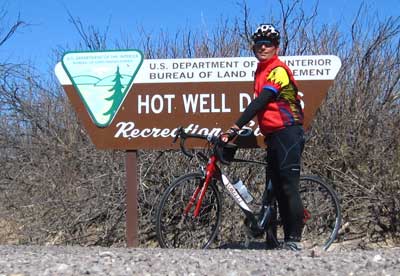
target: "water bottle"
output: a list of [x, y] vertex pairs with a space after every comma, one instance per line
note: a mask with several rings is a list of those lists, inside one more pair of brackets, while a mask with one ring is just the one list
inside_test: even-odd
[[241, 180], [239, 180], [233, 185], [238, 192], [244, 200], [246, 203], [250, 203], [253, 199], [252, 195], [249, 192], [247, 188]]

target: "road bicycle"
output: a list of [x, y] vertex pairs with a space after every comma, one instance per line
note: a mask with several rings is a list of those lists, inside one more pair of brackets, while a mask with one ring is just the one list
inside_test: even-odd
[[[218, 164], [229, 165], [233, 162], [249, 163], [266, 167], [266, 163], [252, 160], [235, 158], [235, 154], [238, 147], [234, 144], [222, 142], [218, 135], [212, 135], [190, 134], [185, 132], [184, 128], [179, 127], [174, 142], [180, 137], [180, 148], [183, 153], [190, 157], [196, 156], [206, 164], [199, 166], [199, 171], [187, 174], [177, 178], [163, 193], [156, 212], [156, 235], [161, 248], [209, 248], [217, 236], [221, 222], [222, 206], [222, 200], [221, 191], [226, 191], [243, 212], [245, 217], [244, 223], [247, 245], [252, 238], [258, 238], [265, 235], [267, 246], [271, 248], [279, 247], [283, 237], [282, 222], [280, 218], [275, 195], [270, 181], [260, 198], [256, 200], [242, 187], [237, 189], [239, 183], [233, 184], [223, 172]], [[310, 175], [301, 175], [299, 187], [304, 209], [304, 226], [302, 234], [302, 247], [307, 248], [319, 246], [327, 250], [336, 238], [341, 222], [341, 211], [338, 198], [334, 190], [319, 177]], [[192, 138], [205, 140], [210, 150], [206, 156], [201, 150], [193, 154], [187, 150], [185, 143], [188, 138]]]

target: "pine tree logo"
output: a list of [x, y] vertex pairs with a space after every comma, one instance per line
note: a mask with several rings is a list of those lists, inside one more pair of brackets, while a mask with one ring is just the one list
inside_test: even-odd
[[62, 63], [64, 69], [82, 100], [94, 123], [99, 127], [108, 127], [111, 123], [117, 114], [133, 84], [134, 79], [143, 62], [143, 54], [137, 50], [127, 50], [123, 51], [78, 52], [73, 52], [67, 53], [63, 56]]
[[124, 87], [121, 82], [122, 77], [119, 71], [119, 66], [117, 66], [117, 70], [113, 81], [114, 85], [111, 89], [107, 90], [113, 92], [111, 96], [106, 98], [107, 101], [111, 101], [112, 105], [111, 106], [107, 112], [103, 113], [103, 115], [107, 115], [114, 116], [114, 115], [118, 109], [124, 95], [123, 89]]

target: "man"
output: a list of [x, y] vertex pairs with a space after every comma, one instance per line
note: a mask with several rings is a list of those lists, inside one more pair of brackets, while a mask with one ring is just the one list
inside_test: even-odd
[[295, 250], [300, 250], [300, 244], [304, 213], [298, 187], [299, 183], [301, 155], [304, 147], [303, 114], [297, 92], [297, 84], [290, 69], [278, 57], [280, 33], [272, 24], [260, 24], [252, 37], [254, 54], [259, 61], [255, 74], [254, 88], [255, 98], [232, 127], [227, 131], [225, 140], [232, 139], [241, 128], [257, 115], [260, 129], [265, 138], [267, 149], [267, 157], [268, 167], [267, 182], [271, 179], [277, 198], [280, 212], [284, 227], [284, 239], [283, 248]]

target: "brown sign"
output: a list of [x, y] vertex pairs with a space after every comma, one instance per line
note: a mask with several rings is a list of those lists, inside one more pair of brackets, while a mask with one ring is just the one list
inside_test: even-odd
[[[98, 83], [104, 83], [104, 93], [110, 93], [107, 97], [103, 96], [104, 106], [101, 116], [110, 115], [104, 120], [95, 117], [95, 112], [90, 110], [89, 99], [97, 99], [87, 80], [83, 81], [81, 72], [78, 80], [86, 85], [87, 93], [74, 80], [74, 75], [69, 72], [69, 65], [65, 62], [56, 66], [56, 73], [80, 119], [96, 147], [100, 149], [168, 149], [178, 147], [172, 143], [178, 126], [184, 126], [188, 132], [201, 134], [218, 133], [227, 129], [240, 115], [253, 98], [253, 79], [257, 61], [253, 58], [211, 58], [207, 59], [177, 59], [133, 61], [138, 68], [130, 73], [133, 81], [122, 82], [120, 76], [125, 76], [122, 71], [123, 66], [119, 66], [111, 78], [99, 78]], [[335, 56], [299, 56], [297, 57], [282, 57], [292, 70], [297, 80], [305, 115], [305, 127], [307, 128], [326, 95], [341, 65], [340, 60]], [[244, 128], [252, 128], [254, 136], [241, 139], [240, 144], [244, 147], [264, 147], [263, 137], [259, 131], [256, 117]], [[115, 105], [118, 92], [120, 92], [121, 105]], [[202, 146], [205, 142], [200, 142], [191, 146]], [[115, 114], [110, 111], [114, 105], [116, 109]], [[70, 53], [70, 57], [76, 55], [83, 53]], [[83, 56], [93, 54], [87, 51]], [[85, 58], [76, 59], [72, 58], [73, 62]], [[93, 63], [93, 67], [101, 65]], [[68, 53], [63, 59], [69, 58]], [[104, 54], [109, 52], [99, 52]]]

